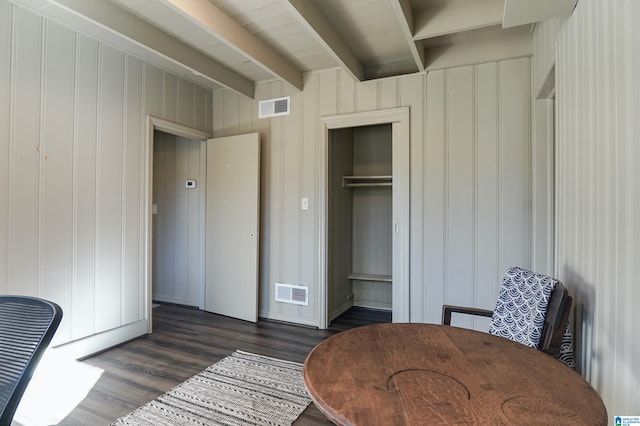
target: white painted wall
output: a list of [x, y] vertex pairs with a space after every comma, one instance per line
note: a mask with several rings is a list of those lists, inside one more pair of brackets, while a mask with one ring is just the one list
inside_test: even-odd
[[637, 140], [640, 133], [640, 84], [637, 77], [640, 72], [640, 34], [636, 28], [640, 13], [640, 4], [634, 0], [607, 1], [593, 0], [580, 0], [572, 16], [566, 20], [546, 22], [538, 25], [535, 31], [534, 88], [542, 86], [546, 71], [555, 63], [557, 98], [557, 169], [556, 274], [569, 287], [577, 306], [577, 368], [603, 398], [612, 423], [616, 415], [639, 415], [640, 404], [640, 326], [635, 317], [640, 300], [640, 290], [635, 273], [640, 253], [640, 230], [637, 213], [640, 209], [639, 175], [640, 145]]
[[117, 335], [120, 341], [147, 330], [147, 296], [144, 292], [144, 189], [146, 113], [203, 130], [211, 130], [212, 93], [89, 37], [77, 33], [19, 6], [0, 0], [0, 221], [0, 293], [25, 294], [43, 297], [59, 303], [64, 311], [64, 318], [54, 340], [55, 345], [94, 336], [97, 345], [86, 344], [79, 352], [96, 350], [115, 341], [104, 336], [115, 330], [129, 330]]
[[[320, 116], [405, 106], [410, 108], [411, 145], [410, 184], [411, 191], [410, 288], [410, 320], [439, 323], [443, 302], [494, 308], [500, 279], [507, 267], [513, 265], [531, 266], [533, 235], [531, 201], [532, 170], [531, 163], [531, 64], [528, 57], [355, 84], [347, 75], [336, 69], [306, 75], [303, 93], [296, 93], [276, 82], [258, 84], [255, 101], [224, 90], [214, 92], [214, 110], [225, 112], [214, 116], [214, 135], [221, 136], [253, 131], [260, 132], [262, 144], [261, 316], [311, 324], [318, 324], [317, 300], [311, 296], [309, 308], [274, 302], [274, 282], [309, 285], [311, 295], [316, 295], [319, 227], [317, 204], [319, 195]], [[257, 100], [291, 95], [292, 115], [265, 120], [257, 120]], [[309, 197], [309, 210], [300, 210], [300, 197]]]
[[[154, 131], [153, 174], [153, 202], [157, 207], [157, 213], [152, 216], [153, 225], [152, 300], [192, 306], [199, 306], [205, 302], [200, 300], [203, 267], [200, 263], [200, 250], [204, 242], [201, 230], [204, 198], [202, 194], [204, 187], [202, 180], [205, 175], [201, 167], [201, 141], [188, 139], [159, 131]], [[187, 178], [197, 181], [196, 188], [186, 189]]]

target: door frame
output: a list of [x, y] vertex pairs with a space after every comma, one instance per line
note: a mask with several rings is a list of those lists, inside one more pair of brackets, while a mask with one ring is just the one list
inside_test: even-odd
[[319, 315], [319, 328], [326, 329], [328, 324], [328, 198], [329, 134], [331, 130], [354, 127], [384, 124], [392, 124], [392, 145], [393, 205], [392, 209], [393, 223], [393, 251], [392, 272], [393, 276], [392, 299], [392, 318], [394, 322], [408, 322], [410, 317], [409, 306], [409, 247], [410, 225], [410, 146], [409, 107], [396, 108], [327, 116], [321, 117], [319, 164], [319, 239], [317, 272], [318, 276], [318, 288], [317, 292]]
[[[152, 273], [153, 267], [152, 263], [153, 253], [152, 240], [153, 168], [154, 136], [154, 130], [158, 130], [172, 135], [200, 141], [200, 170], [204, 173], [201, 177], [200, 206], [200, 235], [204, 235], [205, 229], [205, 202], [206, 188], [204, 184], [206, 180], [206, 142], [213, 134], [167, 120], [146, 114], [146, 131], [143, 148], [144, 168], [144, 176], [142, 180], [144, 203], [142, 207], [143, 211], [143, 222], [141, 227], [143, 234], [142, 254], [143, 264], [143, 298], [146, 302], [145, 308], [148, 320], [148, 332], [152, 333]], [[203, 237], [200, 242], [199, 255], [200, 264], [199, 279], [199, 308], [203, 309], [204, 305], [205, 277], [205, 241]]]

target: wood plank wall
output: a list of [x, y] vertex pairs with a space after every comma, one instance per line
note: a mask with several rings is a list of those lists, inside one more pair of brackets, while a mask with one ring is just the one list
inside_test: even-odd
[[[320, 116], [344, 113], [409, 106], [411, 117], [411, 175], [410, 316], [412, 321], [439, 322], [443, 302], [494, 308], [501, 276], [509, 265], [530, 266], [532, 239], [537, 235], [532, 226], [531, 197], [532, 174], [531, 161], [531, 80], [530, 57], [434, 71], [424, 74], [356, 83], [339, 70], [327, 70], [306, 75], [303, 93], [295, 93], [277, 82], [258, 83], [255, 102], [226, 90], [214, 91], [214, 111], [224, 111], [214, 115], [214, 135], [221, 136], [253, 131], [260, 131], [262, 148], [261, 288], [260, 316], [315, 325], [319, 317], [317, 304], [318, 212], [316, 207], [319, 196]], [[274, 282], [309, 285], [311, 298], [309, 308], [274, 302]], [[292, 115], [265, 120], [257, 120], [257, 100], [286, 95], [292, 96]], [[300, 210], [300, 197], [309, 197], [309, 211]]]
[[[424, 74], [356, 84], [338, 69], [307, 74], [303, 93], [293, 93], [276, 81], [257, 84], [255, 101], [222, 89], [213, 94], [132, 56], [1, 0], [0, 5], [0, 69], [5, 80], [0, 86], [0, 162], [0, 242], [0, 292], [35, 294], [58, 301], [66, 312], [57, 343], [75, 340], [144, 320], [145, 304], [141, 286], [143, 240], [142, 219], [144, 118], [147, 113], [221, 136], [257, 131], [262, 135], [261, 316], [306, 324], [317, 325], [319, 314], [315, 296], [311, 296], [309, 308], [273, 302], [275, 281], [309, 285], [312, 295], [317, 294], [318, 225], [320, 116], [409, 105], [411, 113], [411, 163], [410, 319], [438, 323], [442, 302], [492, 307], [502, 271], [512, 264], [527, 266], [531, 263], [531, 239], [537, 237], [531, 218], [530, 57], [434, 71]], [[266, 120], [257, 120], [257, 100], [292, 94], [292, 115]], [[300, 210], [300, 197], [309, 197], [309, 210]]]
[[212, 128], [212, 93], [107, 45], [77, 33], [21, 7], [2, 0], [0, 4], [0, 171], [0, 293], [18, 293], [39, 296], [56, 301], [64, 309], [64, 317], [53, 344], [76, 340], [144, 320], [147, 316], [143, 280], [143, 222], [146, 113], [206, 131]]
[[[546, 22], [537, 26], [534, 36], [535, 44], [534, 69], [549, 69], [555, 62], [556, 72], [557, 138], [556, 145], [557, 181], [556, 185], [557, 219], [555, 244], [556, 256], [556, 274], [568, 287], [575, 298], [578, 369], [603, 397], [612, 423], [616, 415], [636, 415], [640, 410], [640, 326], [636, 318], [636, 310], [640, 302], [640, 289], [634, 272], [640, 257], [640, 230], [637, 213], [640, 209], [639, 175], [640, 146], [638, 142], [640, 105], [640, 38], [636, 27], [640, 14], [640, 4], [633, 0], [610, 1], [580, 0], [571, 17], [566, 20]], [[545, 72], [537, 72], [534, 87], [542, 86]]]

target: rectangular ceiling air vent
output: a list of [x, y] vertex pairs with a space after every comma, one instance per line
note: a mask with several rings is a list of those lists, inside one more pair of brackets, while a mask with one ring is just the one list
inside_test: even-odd
[[290, 97], [288, 96], [286, 97], [276, 98], [260, 101], [258, 107], [259, 107], [258, 116], [259, 119], [286, 115], [290, 115]]
[[275, 301], [293, 304], [308, 306], [308, 286], [303, 286], [290, 284], [280, 283], [275, 283], [275, 291], [276, 289]]

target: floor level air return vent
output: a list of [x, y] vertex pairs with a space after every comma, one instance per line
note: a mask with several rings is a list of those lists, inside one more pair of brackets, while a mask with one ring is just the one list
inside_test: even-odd
[[308, 287], [290, 284], [280, 283], [276, 283], [276, 293], [275, 300], [279, 302], [308, 306]]
[[286, 97], [276, 98], [260, 101], [258, 105], [259, 109], [258, 114], [258, 118], [262, 119], [263, 118], [273, 117], [285, 115], [290, 115], [290, 97], [288, 96]]

